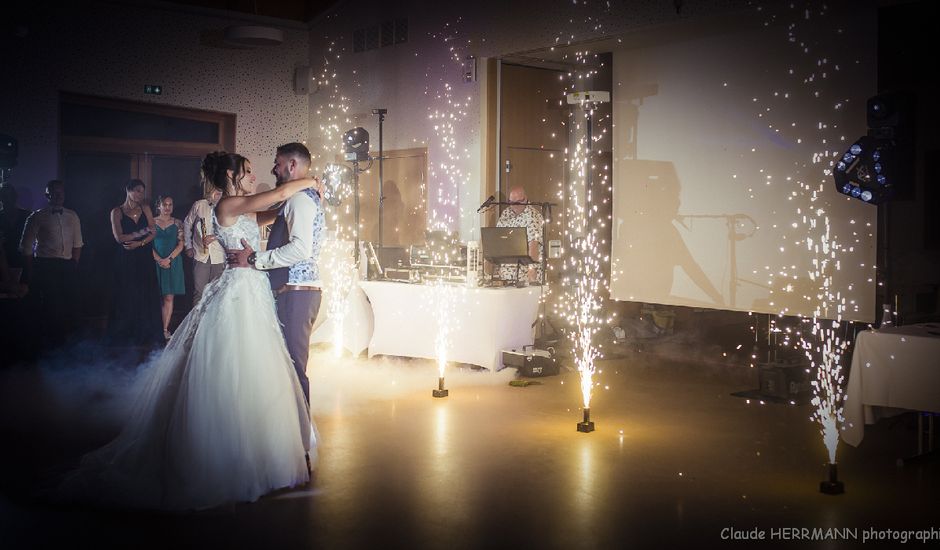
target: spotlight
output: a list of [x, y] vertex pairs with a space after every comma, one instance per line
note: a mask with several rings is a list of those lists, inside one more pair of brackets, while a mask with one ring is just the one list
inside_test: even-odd
[[367, 160], [369, 155], [369, 134], [363, 127], [356, 127], [346, 132], [343, 136], [345, 156], [345, 161], [355, 161], [357, 162]]
[[866, 109], [868, 133], [854, 142], [837, 161], [833, 171], [836, 188], [841, 193], [868, 203], [879, 204], [894, 198], [911, 198], [914, 161], [914, 125], [915, 95], [908, 91], [894, 91], [880, 94], [868, 99]]
[[895, 144], [893, 140], [867, 136], [863, 136], [850, 146], [836, 163], [833, 173], [836, 188], [841, 193], [868, 203], [879, 204], [892, 198], [895, 189], [894, 158]]

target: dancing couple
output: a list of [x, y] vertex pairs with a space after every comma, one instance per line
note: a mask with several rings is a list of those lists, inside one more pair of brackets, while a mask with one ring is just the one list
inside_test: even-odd
[[[202, 163], [202, 177], [222, 193], [210, 223], [228, 255], [225, 273], [206, 287], [201, 299], [183, 321], [160, 356], [135, 384], [132, 409], [120, 434], [111, 443], [83, 457], [81, 466], [69, 475], [62, 487], [63, 496], [126, 506], [172, 510], [198, 510], [235, 502], [253, 501], [269, 491], [308, 483], [316, 458], [317, 436], [309, 411], [309, 384], [306, 374], [310, 334], [320, 303], [318, 256], [325, 230], [317, 179], [306, 177], [311, 163], [309, 150], [299, 142], [278, 147], [273, 170], [278, 185], [273, 189], [258, 194], [250, 162], [239, 154], [220, 152], [209, 154]], [[260, 251], [260, 226], [272, 224], [267, 250]]]

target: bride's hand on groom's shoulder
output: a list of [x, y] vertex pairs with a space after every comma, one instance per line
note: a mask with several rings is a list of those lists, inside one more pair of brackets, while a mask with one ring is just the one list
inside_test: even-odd
[[302, 185], [301, 190], [310, 189], [316, 192], [322, 196], [324, 187], [324, 183], [316, 176], [311, 176], [297, 182]]

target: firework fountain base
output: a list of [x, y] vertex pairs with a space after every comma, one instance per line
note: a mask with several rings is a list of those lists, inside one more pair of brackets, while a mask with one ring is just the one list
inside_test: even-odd
[[594, 422], [590, 421], [590, 408], [583, 408], [583, 421], [577, 424], [577, 432], [587, 433], [595, 431], [595, 426]]
[[828, 463], [829, 476], [828, 480], [820, 482], [820, 492], [832, 495], [840, 494], [844, 493], [844, 483], [837, 479], [837, 463]]
[[432, 391], [432, 396], [436, 398], [440, 398], [447, 397], [450, 391], [444, 388], [444, 378], [439, 376], [439, 383], [438, 388]]

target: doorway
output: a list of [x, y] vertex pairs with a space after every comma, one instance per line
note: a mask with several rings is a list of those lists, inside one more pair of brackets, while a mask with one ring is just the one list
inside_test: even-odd
[[[67, 206], [75, 210], [81, 221], [84, 244], [77, 282], [79, 289], [78, 315], [102, 330], [111, 306], [111, 288], [120, 282], [102, 273], [111, 273], [118, 247], [113, 238], [110, 223], [110, 211], [125, 200], [125, 186], [130, 179], [137, 178], [145, 183], [148, 202], [156, 216], [155, 201], [158, 196], [173, 196], [176, 207], [173, 216], [182, 220], [195, 200], [201, 198], [200, 171], [202, 159], [207, 153], [218, 150], [233, 150], [235, 141], [235, 115], [72, 94], [62, 94], [60, 98], [60, 176], [67, 184]], [[191, 262], [183, 260], [187, 291], [174, 302], [174, 316], [181, 317], [189, 310], [192, 302]]]
[[[500, 164], [499, 197], [502, 202], [507, 201], [509, 192], [515, 186], [523, 186], [529, 202], [547, 202], [552, 204], [546, 223], [547, 232], [544, 253], [548, 256], [550, 240], [562, 240], [565, 221], [565, 190], [566, 184], [565, 149], [568, 143], [568, 130], [569, 108], [564, 101], [563, 91], [567, 81], [560, 79], [566, 74], [559, 70], [503, 63], [501, 67], [500, 94]], [[556, 282], [559, 275], [555, 260], [546, 260], [546, 275], [550, 282]]]

